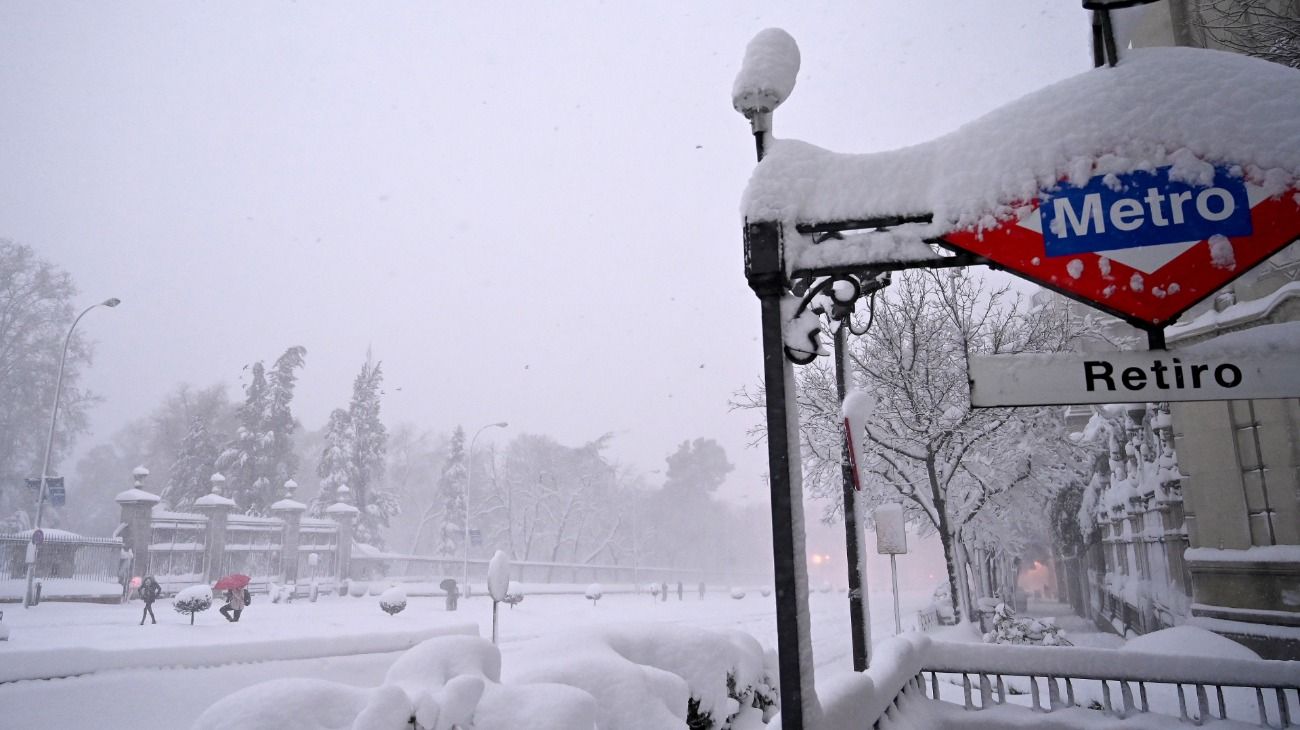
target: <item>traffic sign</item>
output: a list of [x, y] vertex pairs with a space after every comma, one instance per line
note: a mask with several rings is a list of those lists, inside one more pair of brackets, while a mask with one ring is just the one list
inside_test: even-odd
[[1300, 358], [1300, 346], [1281, 342], [1269, 353], [1203, 355], [1192, 351], [1134, 351], [1102, 353], [1030, 354], [975, 356], [970, 359], [971, 403], [973, 407], [1093, 404], [1139, 401], [1196, 401], [1300, 397], [1300, 369], [1294, 365]]
[[905, 517], [902, 503], [887, 503], [879, 506], [874, 510], [873, 517], [877, 541], [877, 554], [903, 554], [907, 553]]
[[38, 528], [33, 531], [31, 537], [31, 544], [40, 546], [44, 541], [44, 534], [42, 530]]
[[469, 532], [471, 546], [482, 546], [482, 531], [473, 527]]
[[46, 484], [49, 499], [54, 506], [59, 507], [66, 505], [66, 494], [64, 477], [47, 477]]
[[1267, 190], [1243, 178], [1239, 167], [1208, 167], [1190, 172], [1170, 166], [1121, 174], [1098, 174], [1081, 183], [1064, 182], [1041, 192], [1035, 200], [1015, 207], [1017, 215], [991, 228], [953, 232], [942, 237], [950, 246], [988, 258], [997, 266], [1145, 328], [1166, 327], [1182, 313], [1300, 237], [1300, 189]]

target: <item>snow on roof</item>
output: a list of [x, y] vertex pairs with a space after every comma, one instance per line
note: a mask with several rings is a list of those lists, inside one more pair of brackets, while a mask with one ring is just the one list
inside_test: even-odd
[[[1266, 296], [1256, 299], [1236, 303], [1219, 311], [1210, 309], [1190, 321], [1174, 325], [1167, 330], [1167, 340], [1171, 342], [1194, 337], [1216, 330], [1238, 326], [1267, 317], [1282, 303], [1294, 297], [1300, 297], [1300, 282], [1289, 282]], [[1215, 340], [1221, 341], [1223, 336]]]
[[141, 489], [133, 488], [116, 494], [115, 501], [120, 503], [127, 502], [159, 502], [161, 497]]
[[227, 506], [232, 507], [236, 506], [235, 501], [221, 495], [212, 493], [201, 496], [192, 503], [196, 506]]
[[742, 212], [749, 221], [818, 222], [933, 213], [935, 222], [917, 233], [932, 236], [993, 221], [1013, 214], [1012, 205], [1031, 200], [1064, 178], [1080, 182], [1097, 173], [1120, 173], [1169, 165], [1189, 180], [1211, 163], [1240, 164], [1245, 175], [1273, 195], [1286, 191], [1300, 174], [1300, 71], [1238, 54], [1190, 48], [1149, 48], [1130, 51], [1116, 67], [1095, 69], [1034, 92], [940, 138], [902, 149], [866, 154], [838, 154], [795, 140], [776, 140], [754, 172], [743, 197]]

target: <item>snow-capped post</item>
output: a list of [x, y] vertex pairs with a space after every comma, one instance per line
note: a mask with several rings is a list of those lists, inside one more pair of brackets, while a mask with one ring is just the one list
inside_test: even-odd
[[[795, 390], [793, 368], [785, 353], [783, 301], [788, 298], [789, 284], [785, 269], [780, 223], [745, 221], [745, 271], [747, 282], [760, 301], [764, 363], [765, 408], [773, 541], [774, 584], [776, 595], [779, 675], [782, 727], [787, 730], [816, 726], [822, 714], [815, 690], [808, 599], [808, 586], [797, 410], [789, 407]], [[792, 91], [799, 64], [798, 46], [788, 34], [777, 28], [760, 32], [748, 45], [744, 63], [733, 87], [732, 105], [750, 120], [760, 162], [764, 156], [766, 135], [771, 131], [771, 113]]]
[[338, 551], [336, 555], [337, 579], [340, 585], [350, 577], [350, 559], [352, 547], [354, 527], [360, 510], [346, 502], [350, 495], [350, 489], [345, 485], [339, 485], [336, 491], [337, 501], [325, 509], [326, 516], [338, 524]]
[[845, 430], [841, 457], [843, 508], [845, 527], [851, 633], [854, 671], [864, 671], [870, 666], [871, 646], [871, 628], [869, 599], [867, 585], [865, 545], [860, 531], [864, 522], [856, 492], [861, 491], [861, 475], [862, 447], [867, 423], [877, 405], [868, 392], [857, 389], [848, 392], [846, 326], [838, 326], [835, 333], [836, 376]]
[[592, 583], [587, 588], [584, 594], [586, 598], [592, 601], [594, 608], [598, 601], [603, 595], [603, 586], [599, 583]]
[[308, 507], [294, 498], [298, 484], [292, 479], [288, 479], [283, 486], [285, 494], [284, 498], [272, 504], [270, 508], [272, 515], [281, 519], [284, 524], [284, 530], [281, 554], [281, 563], [280, 577], [287, 584], [297, 584], [301, 518]]
[[496, 644], [498, 633], [498, 611], [499, 603], [505, 600], [509, 592], [511, 563], [504, 551], [498, 550], [491, 559], [488, 570], [488, 590], [493, 602], [492, 615], [492, 642]]
[[204, 580], [208, 582], [215, 581], [222, 573], [229, 515], [237, 506], [233, 500], [223, 495], [226, 479], [221, 473], [217, 472], [210, 477], [210, 493], [195, 500], [193, 504], [193, 510], [207, 518], [206, 547], [204, 566]]
[[160, 497], [144, 489], [144, 481], [149, 473], [148, 469], [139, 465], [133, 472], [133, 487], [116, 495], [115, 500], [120, 506], [122, 527], [116, 533], [123, 537], [123, 551], [129, 551], [132, 556], [138, 556], [135, 563], [131, 568], [131, 575], [147, 575], [149, 567], [147, 563], [152, 534], [152, 510], [160, 501]]
[[792, 93], [800, 64], [800, 54], [796, 41], [785, 31], [778, 28], [769, 28], [757, 33], [747, 46], [741, 69], [733, 83], [732, 98], [733, 107], [748, 119], [755, 139], [758, 159], [763, 159], [766, 144], [766, 136], [771, 130], [771, 114]]

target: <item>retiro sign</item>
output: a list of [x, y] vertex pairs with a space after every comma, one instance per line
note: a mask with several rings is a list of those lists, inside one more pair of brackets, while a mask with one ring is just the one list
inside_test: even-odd
[[1295, 346], [1287, 353], [1202, 354], [1192, 350], [1051, 354], [1025, 354], [972, 357], [970, 364], [971, 402], [976, 407], [1040, 405], [1095, 404], [1136, 401], [1192, 401], [1296, 397], [1300, 392], [1300, 346]]

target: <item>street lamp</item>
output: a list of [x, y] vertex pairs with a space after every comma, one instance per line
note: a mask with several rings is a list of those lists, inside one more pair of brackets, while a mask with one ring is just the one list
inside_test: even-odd
[[462, 592], [467, 598], [469, 595], [468, 569], [470, 542], [470, 496], [472, 480], [474, 446], [477, 439], [483, 430], [490, 428], [506, 428], [509, 424], [503, 421], [485, 425], [478, 429], [472, 438], [468, 454], [466, 494], [465, 492], [464, 539], [464, 551]]
[[[75, 318], [65, 338], [58, 371], [51, 413], [50, 424], [41, 473], [39, 495], [34, 530], [40, 530], [47, 491], [47, 482], [62, 384], [70, 341], [77, 325], [82, 318], [93, 309], [102, 306], [113, 308], [120, 304], [120, 298], [110, 298], [102, 302], [89, 306]], [[26, 578], [26, 590], [24, 598], [24, 608], [32, 606], [35, 558], [33, 554], [33, 561], [27, 565]]]

